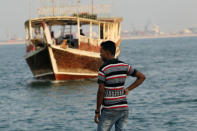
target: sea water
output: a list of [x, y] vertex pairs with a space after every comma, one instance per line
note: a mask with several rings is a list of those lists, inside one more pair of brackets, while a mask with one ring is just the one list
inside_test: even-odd
[[[151, 39], [129, 40], [123, 40], [121, 46], [121, 53], [119, 59], [132, 65], [132, 66], [146, 75], [146, 81], [139, 87], [130, 92], [127, 98], [129, 105], [129, 118], [127, 130], [136, 131], [197, 131], [197, 37], [186, 37], [184, 38], [171, 38]], [[96, 95], [98, 86], [95, 79], [91, 80], [58, 82], [54, 81], [43, 81], [35, 80], [31, 72], [24, 59], [25, 51], [25, 45], [0, 45], [0, 131], [95, 131], [97, 126], [94, 122], [94, 112], [96, 105]], [[131, 77], [126, 80], [126, 87], [136, 79]]]

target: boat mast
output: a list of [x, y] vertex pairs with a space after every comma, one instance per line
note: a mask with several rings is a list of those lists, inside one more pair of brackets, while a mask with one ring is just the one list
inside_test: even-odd
[[29, 19], [31, 19], [31, 15], [32, 7], [32, 0], [29, 0]]
[[52, 10], [53, 16], [55, 16], [54, 9], [54, 0], [52, 0]]
[[93, 9], [94, 11], [93, 7], [94, 9], [93, 5], [94, 3], [93, 2], [95, 1], [91, 0], [91, 6], [92, 12], [91, 12], [93, 16]]
[[29, 0], [29, 26], [28, 24], [29, 28], [28, 26], [29, 30], [29, 35], [28, 33], [29, 39], [32, 39], [32, 28], [31, 19], [32, 15], [31, 17], [32, 13], [31, 15], [32, 7], [32, 0]]
[[79, 8], [80, 0], [77, 0], [77, 9], [78, 7], [77, 12], [77, 18], [79, 14]]
[[77, 27], [78, 31], [78, 44], [80, 47], [80, 25], [79, 12], [79, 8], [80, 0], [77, 0], [77, 4], [76, 2], [77, 6], [77, 9], [78, 7], [77, 12], [77, 25], [78, 29]]

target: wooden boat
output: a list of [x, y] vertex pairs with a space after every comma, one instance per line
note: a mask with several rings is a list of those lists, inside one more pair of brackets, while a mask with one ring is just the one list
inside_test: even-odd
[[[110, 40], [115, 42], [117, 47], [116, 54], [116, 58], [120, 53], [120, 34], [122, 18], [97, 18], [95, 14], [93, 15], [86, 13], [78, 13], [77, 15], [73, 14], [69, 16], [47, 16], [35, 18], [30, 19], [25, 22], [26, 36], [26, 54], [25, 59], [35, 78], [39, 79], [60, 80], [70, 80], [83, 79], [96, 78], [98, 70], [102, 63], [100, 56], [100, 44], [104, 41]], [[52, 31], [60, 32], [58, 36], [54, 37]], [[89, 27], [87, 30], [85, 36], [82, 31], [83, 25], [85, 29]], [[93, 30], [97, 26], [97, 37]]]

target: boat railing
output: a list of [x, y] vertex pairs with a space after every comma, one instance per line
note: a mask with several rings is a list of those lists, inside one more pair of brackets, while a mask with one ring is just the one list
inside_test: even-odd
[[87, 43], [94, 46], [99, 46], [102, 41], [101, 39], [95, 38], [88, 38], [90, 37], [80, 35], [80, 42], [85, 43]]
[[89, 38], [86, 36], [84, 36], [80, 35], [80, 42], [88, 43], [89, 42]]

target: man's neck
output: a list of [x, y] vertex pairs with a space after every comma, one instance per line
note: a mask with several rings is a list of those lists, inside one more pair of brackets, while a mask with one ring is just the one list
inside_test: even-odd
[[111, 57], [106, 60], [109, 61], [115, 59], [114, 57]]

